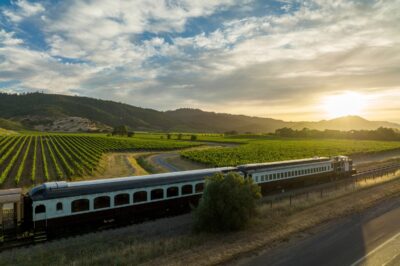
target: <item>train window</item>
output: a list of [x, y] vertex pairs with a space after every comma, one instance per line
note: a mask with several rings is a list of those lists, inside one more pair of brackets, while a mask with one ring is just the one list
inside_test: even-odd
[[[192, 185], [184, 185], [183, 187], [182, 185], [181, 193], [182, 191], [182, 195], [192, 194], [193, 193], [193, 189]], [[258, 176], [257, 179], [258, 181]]]
[[162, 199], [164, 195], [164, 193], [163, 189], [155, 189], [151, 191], [151, 200], [153, 200]]
[[196, 193], [200, 193], [204, 191], [204, 183], [199, 183], [195, 185], [195, 191]]
[[110, 207], [110, 197], [108, 196], [101, 196], [94, 199], [94, 209], [98, 209]]
[[140, 192], [135, 192], [133, 196], [133, 199], [134, 203], [138, 202], [142, 202], [147, 201], [147, 192], [145, 191], [138, 191]]
[[71, 206], [71, 211], [72, 213], [77, 212], [85, 211], [89, 210], [89, 200], [87, 199], [78, 199], [80, 200], [76, 200], [72, 201]]
[[114, 197], [114, 205], [117, 206], [122, 205], [129, 204], [129, 194], [127, 193], [122, 193], [124, 194], [119, 194]]
[[61, 202], [58, 202], [56, 205], [56, 210], [58, 211], [62, 211], [63, 210], [63, 206]]
[[167, 197], [173, 197], [178, 196], [179, 192], [179, 191], [178, 187], [169, 187], [167, 190]]
[[39, 205], [35, 207], [35, 214], [45, 213], [46, 211], [45, 205]]

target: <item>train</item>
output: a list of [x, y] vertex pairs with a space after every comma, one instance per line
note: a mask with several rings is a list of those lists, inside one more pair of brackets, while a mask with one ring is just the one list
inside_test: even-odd
[[[24, 194], [17, 190], [0, 190], [0, 214], [5, 203], [13, 203], [14, 208], [13, 223], [20, 233], [33, 232], [40, 232], [50, 236], [59, 234], [61, 231], [66, 232], [85, 228], [89, 229], [111, 224], [128, 223], [138, 222], [159, 217], [180, 214], [188, 211], [199, 202], [205, 186], [205, 179], [217, 173], [223, 173], [235, 172], [246, 178], [250, 178], [261, 187], [262, 193], [266, 194], [329, 181], [350, 176], [354, 171], [351, 158], [345, 156], [337, 156], [333, 157], [321, 157], [266, 163], [247, 164], [229, 167], [213, 168], [137, 176], [72, 182], [60, 181], [44, 183], [33, 188]], [[4, 230], [4, 224], [1, 215], [0, 222]]]

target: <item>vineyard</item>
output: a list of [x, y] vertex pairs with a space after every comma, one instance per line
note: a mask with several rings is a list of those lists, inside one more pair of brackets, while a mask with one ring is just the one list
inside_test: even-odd
[[168, 150], [188, 147], [196, 145], [190, 142], [176, 141], [118, 138], [101, 136], [79, 135], [61, 135], [26, 135], [0, 136], [0, 187], [29, 186], [38, 183], [57, 180], [70, 180], [75, 177], [93, 175], [103, 154], [107, 152], [116, 151], [159, 150]]
[[232, 148], [213, 148], [200, 150], [182, 151], [181, 156], [185, 158], [211, 166], [233, 166], [241, 164], [275, 161], [304, 158], [318, 156], [351, 155], [349, 154], [377, 152], [385, 150], [400, 149], [400, 142], [388, 141], [372, 141], [350, 140], [282, 140], [273, 139], [259, 141], [261, 140], [248, 141], [248, 144], [243, 145]]

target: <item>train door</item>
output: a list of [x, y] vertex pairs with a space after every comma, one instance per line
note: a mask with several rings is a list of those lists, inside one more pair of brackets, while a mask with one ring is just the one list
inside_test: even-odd
[[22, 198], [21, 189], [10, 189], [6, 190], [0, 190], [0, 239], [5, 239], [9, 236], [17, 233], [20, 224], [22, 219]]

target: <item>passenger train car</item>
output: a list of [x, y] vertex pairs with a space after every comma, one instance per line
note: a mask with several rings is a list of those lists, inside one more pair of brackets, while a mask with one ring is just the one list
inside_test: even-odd
[[138, 176], [87, 181], [71, 182], [62, 181], [45, 183], [35, 187], [23, 196], [23, 204], [18, 205], [23, 209], [17, 211], [23, 214], [21, 227], [22, 231], [36, 231], [45, 232], [49, 235], [57, 234], [62, 230], [71, 230], [77, 228], [101, 226], [110, 223], [124, 223], [142, 221], [146, 219], [186, 212], [190, 210], [190, 206], [198, 203], [203, 191], [206, 177], [219, 173], [237, 172], [246, 178], [251, 178], [261, 186], [263, 194], [274, 191], [324, 182], [338, 178], [350, 176], [353, 171], [351, 159], [345, 156], [338, 156], [330, 158], [324, 157], [268, 163], [248, 164], [230, 167], [215, 168]]

